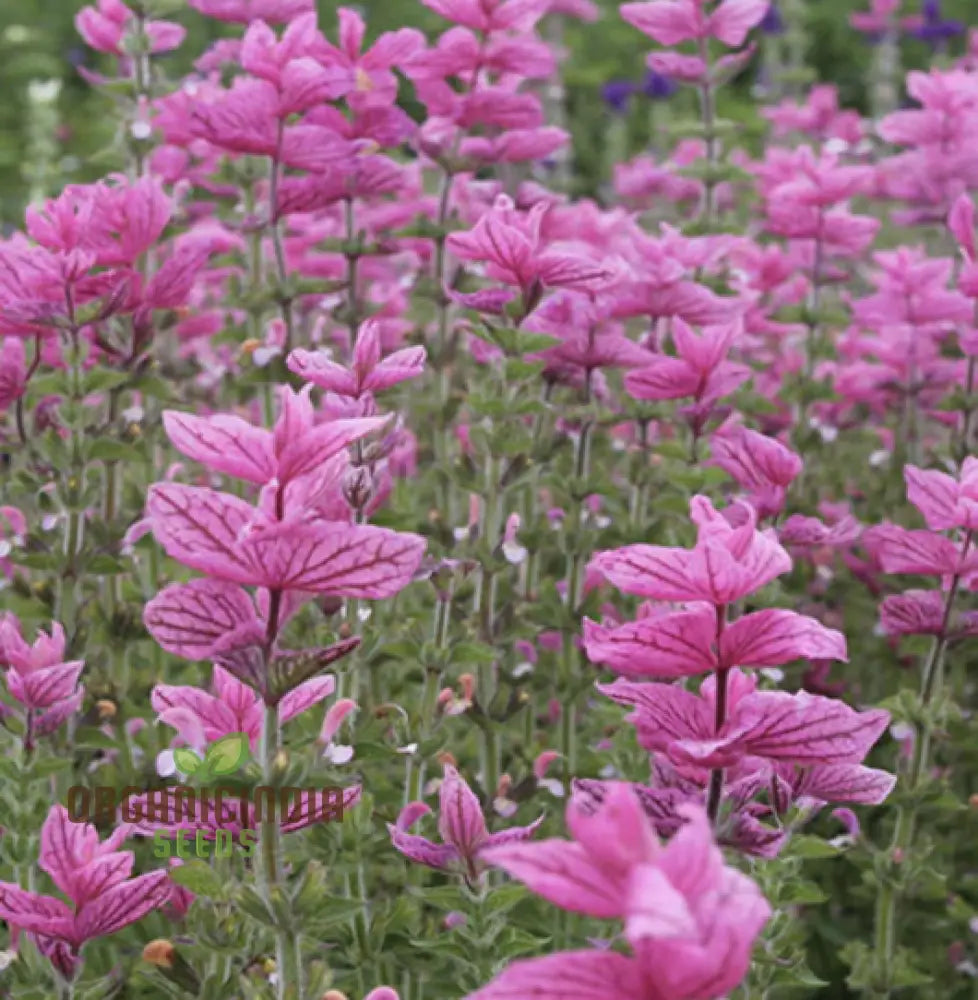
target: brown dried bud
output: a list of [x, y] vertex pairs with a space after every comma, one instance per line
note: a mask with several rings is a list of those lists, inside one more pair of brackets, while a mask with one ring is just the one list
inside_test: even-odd
[[105, 698], [99, 699], [96, 703], [96, 707], [100, 721], [108, 721], [116, 717], [118, 708], [113, 700]]
[[142, 955], [144, 961], [156, 966], [169, 969], [173, 966], [176, 950], [172, 942], [166, 939], [157, 939], [150, 942], [144, 947]]

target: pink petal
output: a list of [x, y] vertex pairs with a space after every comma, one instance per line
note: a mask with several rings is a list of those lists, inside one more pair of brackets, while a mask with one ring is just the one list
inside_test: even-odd
[[694, 0], [653, 0], [653, 2], [623, 4], [619, 9], [621, 16], [628, 22], [664, 46], [671, 46], [699, 37], [703, 29], [702, 16], [696, 8]]
[[785, 609], [767, 609], [743, 616], [726, 629], [721, 640], [721, 663], [723, 667], [746, 666], [761, 667], [778, 666], [801, 658], [847, 660], [845, 637], [840, 632], [826, 627], [814, 619]]
[[280, 715], [283, 722], [289, 721], [331, 695], [335, 689], [335, 680], [332, 676], [314, 677], [301, 684], [283, 697], [280, 703]]
[[477, 797], [455, 768], [446, 764], [440, 790], [439, 832], [444, 842], [453, 846], [463, 858], [471, 858], [487, 838], [488, 833], [481, 805]]
[[419, 565], [426, 546], [426, 540], [420, 536], [371, 526], [356, 526], [341, 524], [292, 524], [274, 526], [250, 536], [238, 549], [251, 566], [250, 576], [269, 589], [284, 589], [371, 599], [391, 597], [410, 582]]
[[436, 869], [446, 869], [459, 860], [459, 854], [455, 847], [448, 844], [437, 844], [421, 836], [410, 834], [392, 825], [388, 826], [393, 845], [398, 851], [414, 862]]
[[738, 48], [745, 42], [750, 30], [757, 26], [764, 18], [770, 5], [770, 0], [725, 0], [709, 17], [709, 28], [714, 37], [730, 47]]
[[76, 917], [75, 933], [80, 941], [111, 934], [139, 920], [148, 913], [167, 902], [171, 892], [171, 885], [167, 871], [155, 871], [115, 885], [90, 904]]
[[575, 952], [560, 952], [544, 957], [512, 962], [491, 982], [466, 998], [466, 1000], [599, 1000], [648, 1000], [650, 994], [637, 961], [613, 952], [588, 950]]
[[601, 663], [622, 676], [639, 678], [648, 677], [671, 678], [700, 674], [715, 669], [716, 661], [713, 646], [715, 615], [711, 607], [642, 619], [616, 627], [606, 627], [584, 619], [584, 643], [587, 656], [592, 662]]
[[167, 651], [189, 659], [203, 659], [209, 656], [216, 642], [224, 635], [243, 625], [256, 625], [258, 621], [251, 597], [238, 586], [216, 580], [200, 579], [183, 584], [172, 584], [147, 603], [144, 612], [144, 623], [159, 645]]
[[480, 858], [523, 882], [534, 892], [560, 908], [605, 919], [619, 918], [624, 913], [624, 888], [623, 875], [610, 872], [592, 858], [581, 844], [558, 839], [548, 839], [484, 848], [480, 853]]
[[164, 426], [171, 443], [185, 455], [215, 470], [253, 483], [264, 484], [274, 477], [275, 471], [271, 435], [268, 431], [256, 427], [237, 417], [223, 414], [207, 417], [169, 410], [163, 413]]
[[243, 556], [240, 535], [255, 519], [255, 510], [244, 501], [231, 495], [206, 488], [169, 483], [157, 483], [150, 488], [146, 509], [153, 522], [153, 533], [168, 555], [188, 566], [219, 578], [237, 583], [252, 584], [261, 582], [250, 562]]

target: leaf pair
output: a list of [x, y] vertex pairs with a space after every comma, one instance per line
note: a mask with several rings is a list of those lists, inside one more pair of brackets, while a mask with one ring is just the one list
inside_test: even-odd
[[246, 762], [250, 755], [250, 745], [248, 737], [244, 732], [236, 732], [224, 736], [207, 746], [203, 759], [191, 748], [181, 748], [174, 751], [174, 762], [179, 770], [184, 774], [195, 777], [203, 783], [215, 777], [229, 775], [235, 772]]

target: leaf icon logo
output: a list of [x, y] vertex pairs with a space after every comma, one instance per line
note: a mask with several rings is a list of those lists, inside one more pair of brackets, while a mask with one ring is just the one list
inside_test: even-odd
[[194, 750], [187, 748], [180, 748], [173, 751], [173, 759], [174, 763], [180, 772], [187, 775], [194, 775], [200, 771], [204, 763], [202, 759]]
[[219, 776], [229, 775], [237, 771], [250, 755], [250, 746], [247, 734], [239, 731], [222, 737], [207, 747], [205, 754], [204, 764], [211, 774]]

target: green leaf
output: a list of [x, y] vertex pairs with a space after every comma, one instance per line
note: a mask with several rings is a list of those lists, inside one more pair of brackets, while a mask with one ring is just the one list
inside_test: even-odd
[[818, 837], [810, 835], [797, 835], [790, 841], [790, 856], [806, 859], [821, 859], [835, 857], [842, 853], [842, 849]]
[[248, 737], [244, 732], [228, 734], [208, 746], [205, 753], [205, 762], [212, 773], [216, 775], [226, 775], [234, 773], [248, 759], [250, 748]]
[[193, 750], [185, 748], [179, 748], [174, 751], [174, 762], [177, 768], [183, 773], [188, 775], [192, 775], [196, 773], [201, 769], [203, 762], [199, 755]]
[[224, 894], [224, 883], [216, 871], [207, 864], [201, 861], [192, 861], [171, 869], [170, 876], [173, 881], [198, 895], [214, 898], [221, 898]]

